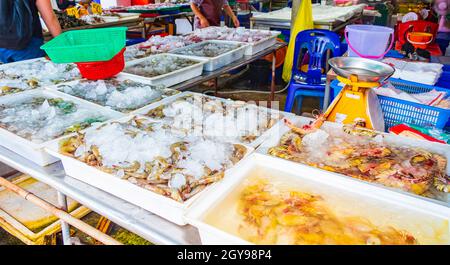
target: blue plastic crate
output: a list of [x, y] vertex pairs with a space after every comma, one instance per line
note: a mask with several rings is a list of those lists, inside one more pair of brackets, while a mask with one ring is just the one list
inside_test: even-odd
[[126, 42], [126, 46], [129, 46], [141, 43], [146, 41], [146, 39], [144, 38], [129, 38], [131, 39], [127, 39]]
[[[405, 123], [414, 124], [420, 126], [431, 126], [440, 129], [450, 126], [450, 110], [407, 101], [384, 96], [378, 96], [383, 113], [386, 131], [391, 127], [400, 123]], [[408, 93], [422, 93], [430, 91], [434, 89], [440, 91], [444, 91], [448, 93], [447, 98], [450, 98], [450, 89], [411, 82], [398, 79], [390, 78], [389, 80], [394, 87]], [[330, 88], [331, 87], [335, 98], [339, 93], [343, 87], [337, 79], [331, 82]]]
[[444, 65], [442, 74], [441, 75], [441, 76], [436, 84], [436, 85], [441, 87], [448, 88], [450, 89], [450, 65]]

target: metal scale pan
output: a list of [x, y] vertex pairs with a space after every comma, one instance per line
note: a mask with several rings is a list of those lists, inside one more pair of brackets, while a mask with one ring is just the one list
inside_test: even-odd
[[359, 82], [382, 82], [392, 76], [395, 70], [392, 66], [378, 61], [356, 57], [334, 57], [328, 61], [330, 65], [337, 75], [349, 79], [351, 75], [356, 75]]

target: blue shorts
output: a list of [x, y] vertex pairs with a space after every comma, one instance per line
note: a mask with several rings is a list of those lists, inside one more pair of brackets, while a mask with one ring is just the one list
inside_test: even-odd
[[8, 49], [0, 48], [0, 62], [4, 63], [8, 63], [13, 62], [37, 58], [45, 56], [45, 55], [44, 51], [40, 49], [40, 46], [43, 45], [43, 39], [41, 38], [33, 38], [30, 42], [27, 47], [21, 50], [12, 50]]

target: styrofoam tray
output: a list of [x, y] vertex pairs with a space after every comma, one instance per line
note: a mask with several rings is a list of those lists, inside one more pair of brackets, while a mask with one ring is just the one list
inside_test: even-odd
[[[341, 203], [340, 207], [354, 211], [349, 215], [365, 217], [375, 224], [379, 223], [387, 226], [392, 225], [400, 229], [405, 229], [414, 235], [423, 244], [450, 244], [450, 208], [417, 199], [361, 182], [355, 182], [349, 179], [336, 177], [329, 173], [315, 168], [301, 165], [294, 165], [288, 161], [254, 153], [230, 170], [230, 176], [210, 190], [199, 200], [193, 203], [186, 215], [188, 223], [198, 228], [200, 235], [203, 244], [251, 244], [251, 243], [233, 234], [224, 231], [212, 225], [205, 222], [205, 216], [216, 207], [239, 187], [244, 179], [253, 175], [264, 176], [265, 172], [270, 176], [278, 177], [277, 181], [285, 181], [279, 178], [284, 178], [288, 181], [295, 180], [297, 190], [319, 195], [334, 203]], [[433, 232], [437, 233], [442, 236], [438, 241]], [[234, 207], [229, 204], [229, 209]]]
[[[156, 214], [178, 225], [185, 225], [187, 224], [184, 218], [184, 214], [193, 202], [200, 198], [207, 191], [218, 183], [213, 183], [191, 198], [182, 203], [140, 187], [125, 180], [112, 175], [90, 166], [74, 158], [60, 154], [58, 142], [51, 142], [46, 145], [46, 151], [52, 155], [61, 159], [64, 168], [67, 175], [103, 190], [111, 194]], [[254, 149], [245, 145], [247, 152], [243, 159], [236, 164], [237, 165], [249, 155]], [[126, 122], [134, 116], [128, 116], [115, 120], [119, 122]], [[228, 168], [225, 172], [224, 178], [228, 178]], [[93, 130], [93, 127], [86, 130]]]
[[[273, 109], [269, 109], [262, 107], [257, 107], [260, 109], [269, 111], [270, 113], [279, 114], [280, 118], [274, 125], [263, 133], [253, 141], [250, 143], [242, 143], [242, 144], [255, 148], [257, 147], [266, 140], [270, 138], [272, 134], [278, 135], [278, 133], [284, 126], [283, 118], [290, 118], [296, 116], [292, 113], [285, 112]], [[187, 91], [175, 95], [171, 96], [164, 99], [155, 103], [142, 108], [133, 112], [136, 114], [140, 114], [144, 115], [151, 110], [159, 107], [173, 102], [182, 97], [190, 95], [196, 95], [200, 96], [214, 99], [219, 100], [223, 102], [233, 102], [229, 99], [220, 98], [199, 93]]]
[[190, 49], [202, 45], [206, 43], [232, 44], [241, 46], [237, 48], [215, 57], [204, 57], [188, 55], [183, 55], [190, 58], [197, 59], [206, 59], [208, 60], [204, 67], [204, 71], [214, 71], [234, 62], [242, 58], [243, 58], [245, 52], [248, 46], [248, 43], [230, 41], [216, 40], [210, 40], [197, 43], [193, 44], [173, 50], [168, 53], [177, 54], [186, 49]]
[[[431, 142], [423, 140], [418, 140], [386, 133], [379, 133], [383, 136], [383, 141], [390, 144], [398, 146], [416, 147], [445, 156], [447, 160], [447, 175], [450, 175], [450, 149], [449, 145]], [[333, 175], [338, 176], [343, 178], [347, 178], [356, 182], [362, 182], [404, 194], [443, 205], [450, 207], [450, 194], [436, 191], [438, 198], [434, 199], [418, 195], [399, 189], [390, 187], [377, 183], [370, 183], [341, 174], [325, 171]], [[291, 129], [283, 123], [276, 133], [272, 134], [257, 148], [256, 152], [261, 154], [268, 155], [268, 149], [278, 145], [280, 140], [281, 136]], [[309, 124], [313, 119], [300, 116], [296, 116], [289, 119], [296, 125], [302, 125]], [[321, 126], [324, 128], [341, 128], [342, 124], [330, 122], [326, 122]], [[289, 163], [293, 163], [295, 165], [302, 165], [302, 164], [287, 160]], [[281, 158], [273, 157], [278, 160], [285, 160]]]
[[[75, 98], [78, 100], [86, 101], [92, 104], [99, 105], [97, 106], [102, 107], [113, 110], [114, 111], [120, 112], [124, 114], [132, 114], [138, 112], [140, 109], [145, 108], [149, 106], [152, 106], [160, 100], [152, 101], [137, 109], [128, 112], [115, 110], [112, 108], [108, 106], [104, 106], [102, 105], [89, 100], [89, 99], [80, 98], [76, 96], [69, 94], [68, 94], [63, 91], [62, 92], [61, 86], [74, 85], [81, 81], [86, 81], [86, 79], [81, 79], [83, 80], [77, 80], [56, 85], [46, 87], [44, 88], [53, 91], [58, 91], [59, 93], [63, 93], [69, 98]], [[129, 80], [146, 85], [151, 85], [147, 83], [142, 81], [142, 79], [133, 75], [125, 75], [121, 73], [114, 77], [115, 78], [120, 81]], [[172, 89], [165, 88], [162, 90], [167, 91], [177, 91]], [[159, 100], [170, 97], [172, 96], [167, 96]], [[88, 81], [95, 82], [91, 80], [90, 80]]]
[[[149, 56], [144, 58], [133, 60], [126, 62], [126, 67], [129, 67], [140, 63], [144, 61], [163, 56], [170, 56], [184, 58], [199, 62], [197, 64], [177, 70], [176, 71], [153, 77], [148, 77], [140, 76], [133, 74], [122, 72], [121, 75], [128, 77], [134, 77], [135, 80], [152, 85], [163, 85], [166, 87], [170, 87], [188, 80], [201, 75], [203, 72], [203, 66], [208, 61], [203, 58], [194, 58], [186, 56], [164, 53], [158, 54]], [[124, 71], [127, 69], [125, 68]]]
[[[56, 143], [65, 136], [60, 137], [43, 143], [38, 144], [17, 135], [5, 129], [0, 128], [0, 145], [5, 147], [35, 163], [41, 166], [45, 166], [60, 160], [57, 158], [52, 156], [45, 152], [43, 148], [49, 143], [54, 142]], [[124, 116], [119, 112], [113, 111], [106, 108], [100, 107], [97, 105], [65, 94], [57, 91], [51, 91], [40, 89], [36, 89], [32, 90], [26, 91], [10, 95], [4, 96], [0, 98], [0, 104], [8, 104], [14, 102], [33, 96], [44, 96], [54, 98], [62, 98], [73, 102], [86, 108], [98, 110], [106, 117], [110, 119], [118, 118]]]

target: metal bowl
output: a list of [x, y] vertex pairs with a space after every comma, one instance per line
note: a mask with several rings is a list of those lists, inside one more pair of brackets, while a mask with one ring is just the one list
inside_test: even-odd
[[345, 78], [349, 78], [351, 75], [355, 75], [358, 77], [358, 81], [367, 82], [382, 82], [391, 76], [392, 76], [395, 70], [392, 66], [378, 61], [356, 57], [333, 57], [328, 62], [335, 72], [338, 75]]

